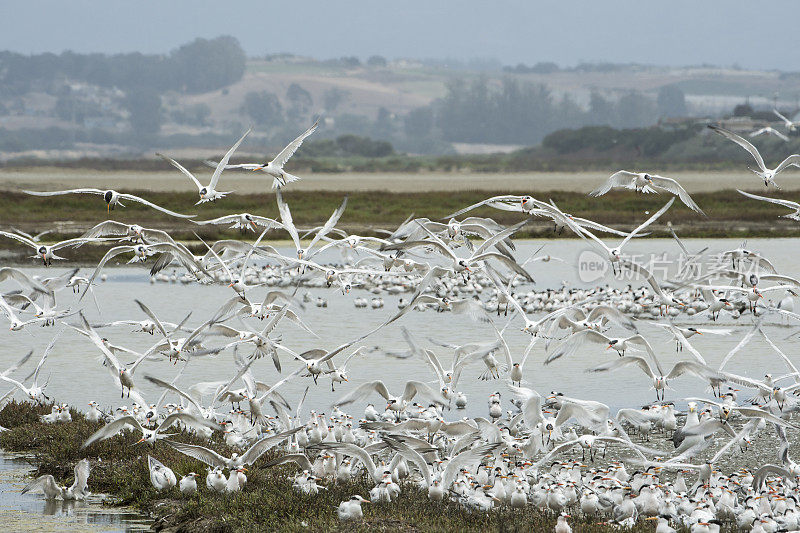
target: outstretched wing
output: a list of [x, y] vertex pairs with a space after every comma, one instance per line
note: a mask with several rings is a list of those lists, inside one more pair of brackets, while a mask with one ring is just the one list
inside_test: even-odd
[[280, 152], [272, 161], [272, 165], [281, 169], [288, 161], [302, 144], [305, 138], [306, 138], [315, 132], [319, 123], [318, 119], [311, 127], [295, 139]]
[[228, 150], [215, 169], [210, 182], [210, 189], [216, 189], [217, 184], [223, 170], [227, 164], [231, 156], [251, 131], [249, 128], [238, 141]]
[[749, 152], [755, 160], [761, 171], [765, 171], [766, 167], [761, 155], [755, 147], [750, 142], [738, 135], [726, 129], [713, 125], [708, 125], [708, 128], [736, 143]]
[[603, 195], [609, 192], [613, 188], [621, 187], [629, 189], [633, 188], [633, 184], [637, 174], [630, 171], [620, 170], [608, 178], [604, 183], [594, 190], [589, 193], [589, 196], [595, 197]]
[[184, 167], [175, 160], [164, 155], [160, 153], [155, 154], [171, 164], [185, 175], [191, 179], [197, 187], [198, 191], [203, 189], [203, 185], [198, 181], [196, 177]]

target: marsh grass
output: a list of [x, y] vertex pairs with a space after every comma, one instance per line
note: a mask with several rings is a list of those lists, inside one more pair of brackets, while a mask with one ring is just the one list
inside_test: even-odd
[[[379, 228], [393, 229], [412, 213], [416, 216], [439, 220], [456, 211], [497, 194], [531, 194], [544, 201], [552, 200], [565, 212], [622, 229], [631, 229], [647, 218], [646, 211], [651, 213], [661, 208], [670, 196], [665, 194], [645, 195], [616, 191], [599, 198], [592, 198], [582, 193], [559, 191], [511, 191], [501, 192], [471, 190], [446, 192], [393, 193], [378, 191], [358, 191], [350, 193], [347, 208], [337, 226], [349, 232], [374, 235]], [[745, 198], [733, 189], [713, 192], [697, 193], [692, 196], [707, 214], [707, 218], [693, 212], [677, 201], [660, 222], [672, 222], [679, 234], [686, 237], [767, 236], [800, 236], [800, 226], [796, 222], [778, 217], [791, 212], [782, 207]], [[0, 196], [0, 210], [3, 226], [14, 226], [27, 231], [55, 228], [57, 232], [46, 237], [49, 241], [76, 236], [105, 218], [103, 199], [81, 195], [67, 195], [56, 197], [35, 197], [19, 192], [9, 191]], [[197, 197], [194, 193], [131, 191], [157, 204], [178, 212], [198, 214], [197, 220], [207, 220], [234, 213], [244, 212], [279, 219], [274, 193], [232, 195], [218, 202], [194, 206]], [[203, 238], [242, 238], [241, 232], [222, 227], [200, 226], [188, 221], [174, 218], [130, 201], [125, 208], [118, 207], [107, 217], [117, 221], [168, 230], [178, 240], [195, 240], [195, 232]], [[295, 225], [308, 228], [321, 225], [340, 204], [346, 194], [332, 191], [289, 191], [283, 194], [291, 208]], [[562, 235], [553, 235], [553, 225], [546, 220], [536, 218], [517, 235], [543, 237], [574, 237], [565, 231]], [[463, 216], [485, 216], [507, 225], [521, 221], [521, 214], [483, 207]], [[767, 194], [761, 188], [754, 193], [779, 198], [793, 199], [793, 192], [771, 191]], [[287, 239], [286, 231], [274, 230], [265, 235], [267, 239]], [[18, 249], [20, 244], [2, 237], [0, 248]], [[85, 255], [88, 246], [74, 250], [64, 250], [66, 257]], [[663, 226], [656, 226], [651, 234], [656, 237], [668, 235]], [[247, 238], [255, 239], [253, 232], [247, 232]]]
[[[72, 423], [46, 424], [39, 422], [39, 415], [50, 412], [50, 405], [10, 402], [0, 413], [0, 424], [10, 430], [0, 433], [0, 446], [3, 450], [28, 454], [36, 468], [34, 475], [51, 474], [62, 484], [71, 483], [74, 463], [85, 457], [89, 459], [92, 467], [89, 483], [90, 490], [108, 494], [111, 505], [129, 505], [155, 518], [154, 528], [178, 531], [303, 531], [518, 531], [551, 532], [557, 516], [528, 507], [525, 511], [502, 508], [490, 513], [469, 512], [454, 503], [439, 503], [428, 501], [427, 494], [406, 483], [399, 498], [390, 504], [363, 504], [364, 520], [356, 523], [339, 523], [336, 514], [337, 505], [356, 493], [366, 497], [372, 485], [363, 478], [348, 484], [325, 483], [326, 487], [315, 496], [302, 495], [292, 490], [290, 476], [297, 470], [293, 465], [266, 469], [261, 466], [276, 455], [269, 452], [248, 470], [248, 484], [241, 492], [230, 494], [211, 493], [205, 486], [206, 466], [177, 452], [164, 443], [158, 443], [153, 447], [135, 443], [139, 436], [134, 433], [121, 434], [83, 449], [80, 445], [101, 425], [87, 422], [80, 413], [73, 411]], [[150, 484], [146, 458], [148, 453], [170, 467], [179, 477], [192, 471], [199, 473], [197, 494], [185, 497], [176, 488], [159, 494]], [[575, 532], [606, 532], [616, 530], [593, 520], [574, 517], [571, 521]], [[234, 451], [225, 445], [220, 435], [215, 434], [210, 447], [227, 456]], [[197, 445], [202, 443], [184, 431], [172, 438]], [[631, 531], [635, 533], [654, 530], [651, 522], [638, 523]]]

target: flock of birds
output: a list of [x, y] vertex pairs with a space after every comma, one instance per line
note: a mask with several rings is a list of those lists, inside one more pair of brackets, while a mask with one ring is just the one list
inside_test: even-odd
[[[443, 222], [413, 217], [380, 238], [348, 234], [335, 227], [347, 206], [346, 198], [325, 223], [302, 236], [280, 191], [299, 178], [282, 169], [316, 124], [266, 164], [229, 165], [230, 158], [246, 134], [217, 162], [207, 187], [175, 160], [162, 156], [197, 185], [200, 203], [223, 200], [230, 193], [218, 191], [222, 171], [233, 168], [264, 172], [273, 179], [280, 221], [243, 212], [200, 222], [259, 233], [254, 243], [220, 239], [198, 255], [160, 230], [105, 220], [80, 237], [52, 244], [17, 230], [0, 234], [31, 248], [46, 267], [60, 258], [57, 252], [91, 243], [109, 248], [88, 277], [73, 268], [52, 277], [33, 277], [18, 268], [0, 267], [0, 283], [16, 283], [16, 290], [4, 289], [0, 303], [12, 332], [35, 325], [54, 326], [57, 331], [28, 377], [14, 377], [33, 352], [0, 373], [0, 383], [11, 384], [3, 403], [20, 390], [31, 402], [50, 402], [41, 373], [60, 336], [68, 333], [94, 347], [109, 384], [134, 403], [106, 413], [93, 401], [85, 417], [101, 425], [83, 446], [132, 430], [154, 450], [147, 456], [151, 482], [157, 490], [198, 491], [197, 472], [178, 477], [154, 456], [165, 445], [209, 465], [204, 481], [208, 491], [235, 492], [247, 486], [247, 469], [294, 463], [294, 490], [314, 495], [327, 484], [367, 478], [375, 488], [339, 504], [339, 520], [361, 520], [362, 504], [394, 501], [402, 491], [425, 490], [429, 498], [486, 513], [497, 507], [534, 507], [558, 514], [556, 533], [571, 532], [569, 512], [626, 527], [641, 519], [657, 521], [656, 532], [669, 533], [678, 523], [696, 533], [718, 531], [724, 521], [734, 521], [742, 531], [800, 530], [799, 486], [800, 466], [789, 457], [790, 434], [799, 429], [790, 416], [799, 408], [800, 370], [765, 334], [762, 322], [767, 315], [800, 321], [791, 306], [800, 281], [776, 269], [767, 257], [741, 246], [716, 256], [713, 270], [701, 275], [697, 269], [708, 249], [692, 253], [669, 227], [684, 253], [684, 266], [675, 279], [660, 279], [625, 253], [627, 243], [640, 236], [672, 207], [674, 198], [629, 233], [563, 212], [554, 204], [530, 196], [498, 195], [454, 213]], [[114, 322], [89, 323], [81, 304], [110, 260], [124, 254], [133, 263], [150, 262], [153, 277], [170, 267], [183, 270], [182, 282], [228, 285], [230, 296], [198, 324], [164, 322], [144, 301], [135, 300], [142, 315]], [[450, 366], [403, 327], [408, 349], [389, 355], [420, 360], [432, 381], [409, 380], [399, 389], [389, 389], [381, 380], [350, 383], [358, 365], [371, 365], [364, 341], [416, 310], [452, 313], [450, 320], [490, 324], [495, 334], [485, 342], [440, 345], [455, 354]], [[539, 255], [520, 261], [512, 237], [534, 217], [552, 219], [555, 231], [567, 230], [586, 242], [621, 272], [630, 271], [646, 282], [643, 287], [532, 290], [534, 264], [558, 259]], [[599, 355], [605, 349], [619, 354], [588, 369], [597, 373], [637, 366], [657, 396], [654, 404], [613, 412], [606, 404], [552, 392], [541, 396], [526, 379], [525, 363], [537, 342], [546, 347], [545, 365], [581, 352]], [[409, 294], [382, 324], [337, 347], [318, 339], [319, 347], [299, 353], [291, 348], [291, 335], [276, 333], [287, 321], [315, 336], [301, 316], [305, 306], [298, 287], [333, 287], [342, 297], [354, 289]], [[752, 317], [753, 325], [720, 365], [713, 368], [689, 340], [696, 335], [732, 335], [731, 329], [676, 326], [671, 320], [683, 314], [716, 320], [720, 313]], [[459, 386], [465, 367], [481, 367], [480, 380], [504, 380], [512, 399], [505, 413], [500, 391], [489, 396], [487, 417], [451, 417], [468, 402]], [[643, 193], [667, 192], [701, 215], [702, 210], [675, 180], [653, 174], [619, 171], [591, 194], [598, 197], [617, 187]], [[729, 373], [724, 366], [757, 335], [765, 338], [788, 372], [756, 378]], [[738, 449], [743, 455], [758, 435], [772, 433], [778, 445], [777, 459], [754, 470], [720, 471], [724, 457]], [[40, 489], [47, 498], [82, 499], [88, 495], [89, 460], [78, 462], [72, 487], [60, 487], [52, 476], [41, 476], [24, 489]], [[32, 195], [89, 194], [103, 196], [109, 212], [124, 201], [138, 202], [183, 220], [194, 218], [116, 190], [74, 189]], [[709, 394], [689, 398], [686, 414], [665, 398], [670, 383], [688, 374], [705, 383]], [[304, 401], [323, 378], [344, 390], [328, 414], [303, 412]], [[800, 166], [800, 155], [792, 155], [770, 170], [753, 145], [730, 131], [711, 128], [751, 152], [768, 187], [787, 166]], [[667, 373], [642, 325], [669, 333], [682, 357]], [[179, 385], [184, 368], [203, 357], [216, 357], [221, 381]], [[210, 440], [217, 431], [238, 452], [226, 457], [209, 447], [178, 442], [167, 432], [176, 426]], [[117, 345], [97, 331], [128, 327], [156, 339], [144, 352]], [[479, 206], [519, 213], [520, 223], [505, 228], [490, 218], [460, 217]], [[296, 251], [288, 256], [261, 241], [269, 230], [286, 231]], [[318, 263], [321, 251], [338, 249], [358, 259], [342, 266]], [[513, 355], [504, 339], [514, 331], [531, 339], [524, 354]], [[70, 423], [69, 406], [55, 403], [43, 423]], [[282, 377], [271, 384], [258, 379], [260, 359], [268, 359]], [[646, 441], [655, 430], [668, 435], [675, 452], [650, 447]], [[289, 400], [280, 391], [287, 382], [307, 379], [303, 396]], [[139, 377], [164, 391], [156, 401], [142, 397]], [[370, 400], [361, 417], [344, 411], [349, 405]], [[58, 305], [66, 288], [76, 294], [69, 306]], [[609, 450], [618, 459], [602, 466], [594, 463]], [[167, 358], [172, 364], [155, 371], [155, 362]], [[713, 458], [692, 461], [714, 447]], [[742, 192], [756, 200], [779, 201]], [[613, 244], [598, 234], [621, 239]], [[273, 460], [258, 462], [269, 451]]]

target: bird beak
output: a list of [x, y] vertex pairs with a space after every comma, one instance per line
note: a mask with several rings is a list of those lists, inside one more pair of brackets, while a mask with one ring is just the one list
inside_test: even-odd
[[138, 444], [145, 441], [146, 440], [143, 436], [142, 438], [138, 440], [136, 444]]
[[230, 288], [231, 286], [232, 288], [234, 284], [232, 281], [228, 286]]
[[696, 331], [696, 334], [701, 335], [702, 335], [702, 332], [698, 331]]

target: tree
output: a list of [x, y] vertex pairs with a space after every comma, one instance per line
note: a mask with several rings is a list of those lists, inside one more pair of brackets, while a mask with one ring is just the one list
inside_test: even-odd
[[372, 136], [381, 139], [386, 139], [391, 138], [393, 131], [393, 121], [394, 117], [390, 111], [384, 107], [380, 107], [377, 117], [372, 129]]
[[598, 92], [594, 90], [590, 94], [589, 117], [588, 123], [595, 125], [610, 125], [614, 124], [616, 120], [615, 117], [616, 112], [614, 103], [606, 99]]
[[659, 116], [666, 117], [682, 117], [687, 115], [687, 109], [684, 92], [678, 86], [674, 85], [667, 85], [660, 87], [657, 98], [657, 104]]
[[123, 106], [130, 114], [129, 122], [131, 127], [134, 132], [141, 135], [154, 134], [158, 133], [163, 122], [163, 116], [160, 96], [156, 90], [144, 88], [136, 89], [128, 92], [123, 102]]
[[748, 102], [743, 104], [739, 104], [735, 106], [733, 112], [733, 116], [738, 117], [750, 116], [754, 113], [754, 109], [752, 107]]
[[282, 107], [278, 98], [275, 94], [267, 91], [260, 92], [250, 92], [246, 94], [241, 110], [246, 115], [258, 125], [276, 126], [282, 124], [284, 120]]
[[236, 39], [230, 36], [223, 36], [210, 40], [199, 38], [191, 43], [182, 46], [170, 55], [172, 71], [177, 74], [184, 85], [186, 91], [192, 93], [200, 93], [218, 89], [235, 82], [241, 79], [245, 71], [246, 57], [244, 52]]
[[428, 107], [415, 108], [407, 114], [404, 119], [404, 130], [407, 137], [412, 138], [425, 138], [430, 136], [434, 122], [432, 109]]
[[618, 118], [616, 126], [623, 128], [631, 128], [654, 124], [657, 117], [657, 110], [653, 101], [636, 91], [631, 91], [621, 97], [617, 103], [617, 112]]
[[379, 55], [373, 55], [367, 59], [367, 64], [369, 67], [376, 68], [387, 67], [387, 62], [385, 58]]
[[341, 89], [336, 86], [325, 91], [323, 95], [323, 104], [326, 111], [331, 112], [335, 111], [339, 106], [348, 96], [349, 92]]
[[286, 112], [291, 120], [299, 120], [306, 116], [310, 111], [313, 105], [313, 100], [309, 92], [296, 83], [293, 83], [287, 88], [286, 97], [290, 104], [289, 110]]

